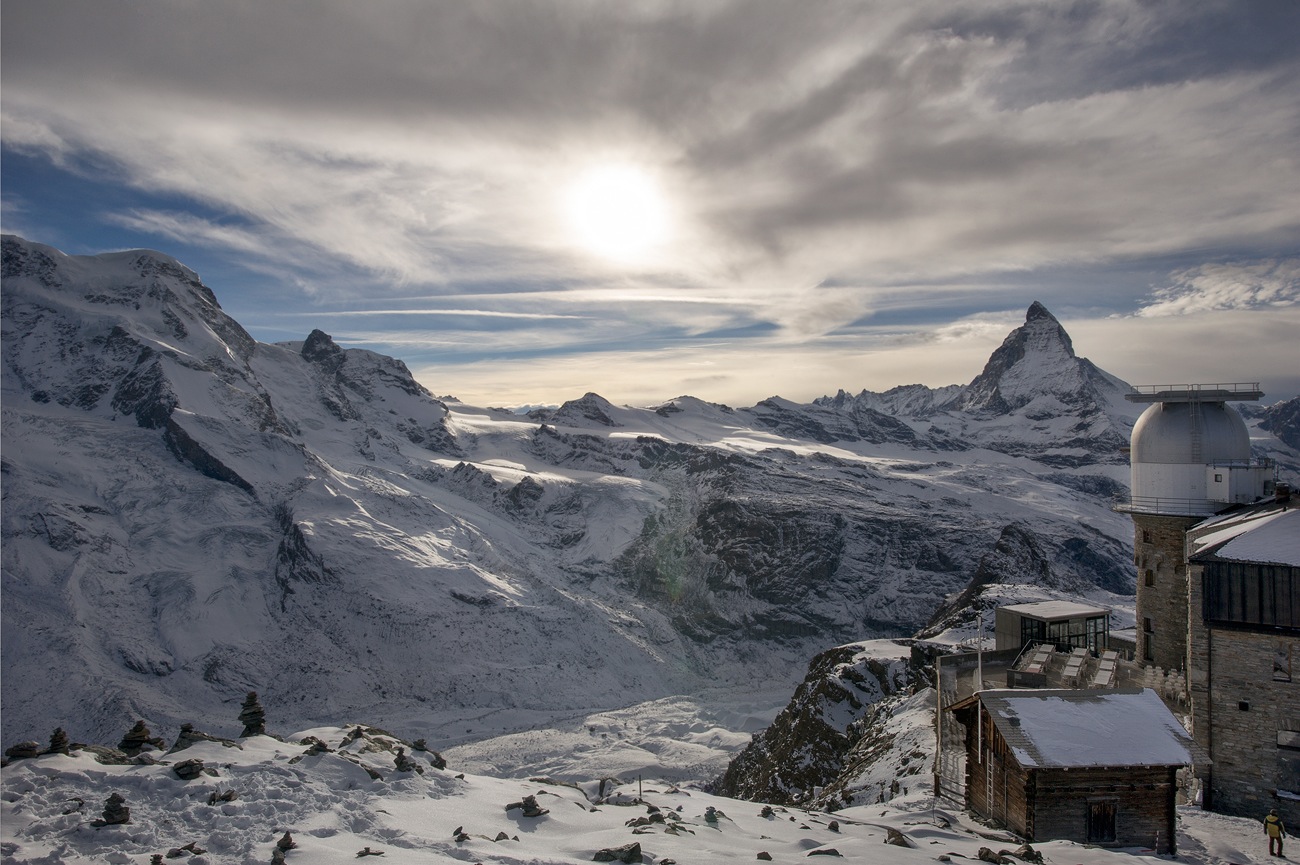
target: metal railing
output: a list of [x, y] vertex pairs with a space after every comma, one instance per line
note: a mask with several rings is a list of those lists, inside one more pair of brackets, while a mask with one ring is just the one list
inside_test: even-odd
[[1198, 516], [1210, 516], [1229, 506], [1231, 502], [1200, 499], [1187, 499], [1181, 498], [1132, 496], [1116, 502], [1112, 507], [1114, 511], [1122, 513], [1141, 513]]
[[1217, 393], [1222, 392], [1236, 394], [1246, 394], [1260, 392], [1260, 382], [1228, 382], [1226, 383], [1186, 383], [1132, 386], [1132, 392], [1140, 394], [1151, 395], [1168, 392], [1202, 392], [1207, 391]]
[[1133, 386], [1131, 390], [1124, 395], [1127, 401], [1139, 403], [1190, 403], [1194, 405], [1201, 403], [1237, 401], [1257, 401], [1264, 395], [1257, 382], [1227, 382], [1229, 383], [1169, 384]]

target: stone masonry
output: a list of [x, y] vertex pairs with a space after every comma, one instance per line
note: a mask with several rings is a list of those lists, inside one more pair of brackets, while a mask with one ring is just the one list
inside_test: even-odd
[[1281, 644], [1290, 644], [1291, 657], [1300, 657], [1300, 638], [1277, 632], [1208, 626], [1203, 619], [1202, 565], [1190, 566], [1189, 601], [1190, 672], [1188, 678], [1192, 712], [1192, 730], [1195, 740], [1211, 754], [1212, 766], [1198, 771], [1204, 784], [1204, 805], [1216, 811], [1260, 818], [1275, 806], [1287, 827], [1300, 826], [1300, 799], [1278, 794], [1278, 790], [1300, 796], [1300, 777], [1283, 777], [1295, 774], [1279, 749], [1280, 734], [1300, 733], [1300, 676], [1293, 675], [1290, 682], [1274, 677], [1274, 660]]
[[1137, 628], [1137, 662], [1161, 667], [1166, 672], [1187, 669], [1188, 588], [1185, 549], [1186, 530], [1200, 519], [1196, 517], [1164, 516], [1134, 513], [1132, 517], [1135, 529], [1135, 563], [1137, 570], [1136, 624]]

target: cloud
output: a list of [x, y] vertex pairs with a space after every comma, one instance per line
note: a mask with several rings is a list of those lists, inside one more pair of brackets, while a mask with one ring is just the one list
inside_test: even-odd
[[1154, 291], [1150, 302], [1139, 308], [1137, 315], [1148, 318], [1229, 310], [1271, 309], [1300, 306], [1300, 258], [1253, 263], [1203, 264], [1176, 272], [1171, 277], [1171, 284]]
[[[1145, 304], [1143, 317], [1239, 303], [1294, 302], [1294, 281], [1263, 273], [1249, 296], [1201, 264], [1242, 248], [1257, 259], [1293, 255], [1300, 228], [1300, 106], [1293, 94], [1300, 67], [1291, 39], [1300, 13], [1285, 5], [1091, 0], [1063, 5], [1004, 0], [896, 3], [769, 0], [611, 3], [571, 0], [508, 5], [447, 0], [291, 0], [262, 4], [9, 0], [3, 8], [4, 145], [168, 200], [165, 209], [100, 203], [109, 220], [149, 237], [202, 245], [298, 288], [319, 309], [356, 309], [356, 296], [394, 311], [430, 298], [490, 312], [429, 337], [462, 348], [570, 350], [578, 360], [605, 344], [673, 350], [723, 334], [761, 347], [840, 352], [835, 336], [863, 338], [855, 357], [873, 359], [886, 332], [900, 350], [927, 342], [952, 350], [985, 339], [998, 324], [969, 317], [974, 309], [1005, 309], [1028, 288], [1007, 274], [1045, 274], [1032, 293], [1053, 309], [1091, 302], [1061, 273], [1153, 258], [1185, 270]], [[661, 184], [679, 223], [657, 257], [628, 267], [586, 256], [560, 215], [566, 189], [594, 164], [639, 164]], [[1136, 292], [1098, 285], [1109, 311], [1132, 309]], [[202, 215], [181, 213], [177, 199], [199, 202]]]

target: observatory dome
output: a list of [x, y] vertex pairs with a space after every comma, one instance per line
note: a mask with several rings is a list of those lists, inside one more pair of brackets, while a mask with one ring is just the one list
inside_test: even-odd
[[1242, 418], [1232, 407], [1222, 402], [1157, 402], [1148, 407], [1136, 422], [1131, 435], [1131, 460], [1133, 464], [1207, 464], [1249, 460], [1251, 456], [1249, 433]]

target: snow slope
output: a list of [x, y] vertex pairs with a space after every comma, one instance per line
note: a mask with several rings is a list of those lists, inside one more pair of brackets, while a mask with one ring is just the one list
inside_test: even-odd
[[[593, 861], [598, 851], [641, 845], [634, 862], [725, 863], [756, 861], [763, 852], [776, 862], [801, 861], [818, 853], [868, 865], [976, 859], [981, 849], [1016, 850], [1020, 841], [970, 821], [964, 814], [922, 792], [830, 813], [777, 807], [765, 812], [761, 804], [711, 796], [695, 786], [664, 783], [653, 776], [565, 783], [546, 778], [504, 779], [466, 772], [453, 763], [441, 771], [409, 743], [374, 728], [325, 727], [307, 730], [280, 741], [263, 735], [237, 740], [237, 748], [205, 741], [173, 754], [154, 753], [156, 764], [102, 765], [87, 750], [17, 761], [4, 769], [0, 808], [0, 864], [62, 865], [147, 863], [154, 854], [197, 865], [267, 863], [286, 832], [294, 844], [284, 861], [328, 865], [373, 858], [389, 864], [491, 862], [506, 865], [574, 865]], [[1179, 861], [1202, 865], [1265, 862], [1263, 836], [1256, 821], [1213, 815], [1186, 806], [1179, 811]], [[1033, 845], [1047, 862], [1110, 865], [1167, 861], [1139, 848], [1108, 850], [1057, 841]], [[95, 827], [110, 793], [121, 795], [130, 811], [130, 823]], [[203, 761], [206, 774], [182, 781], [171, 767], [190, 758]], [[397, 771], [394, 748], [401, 747], [424, 771]], [[513, 805], [532, 795], [546, 813], [532, 818]], [[321, 740], [329, 750], [309, 756], [306, 736]]]

